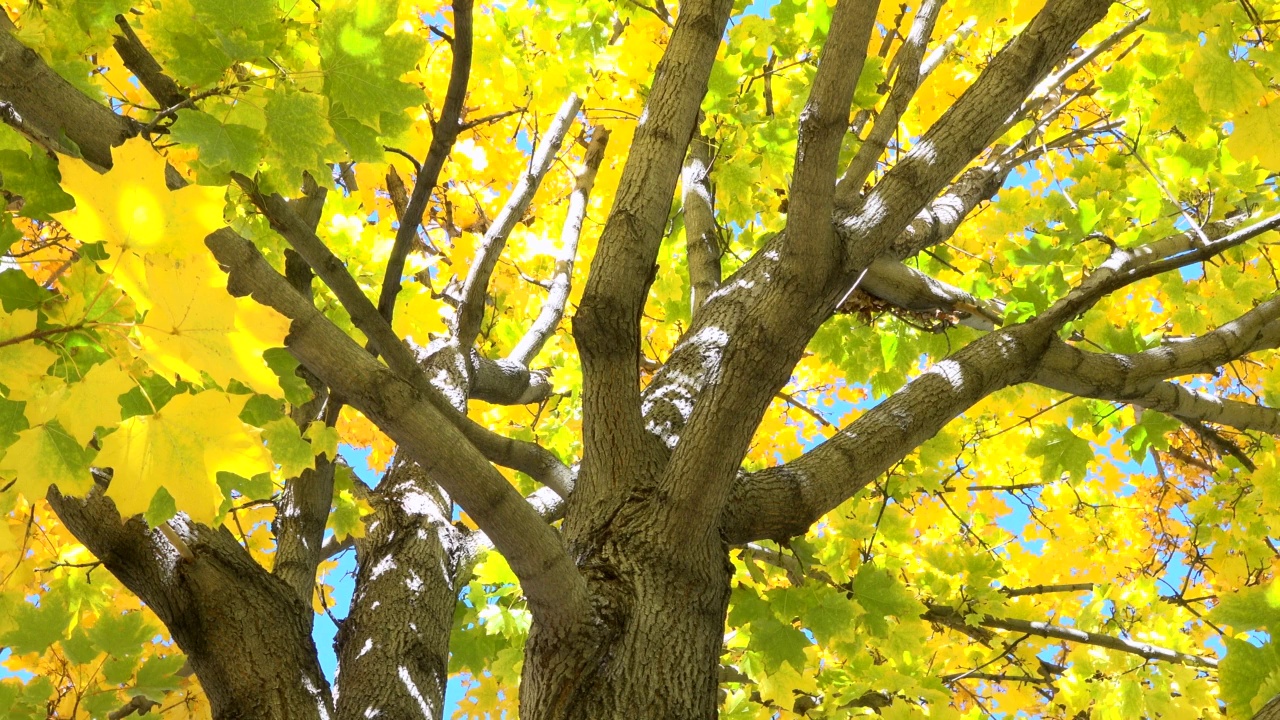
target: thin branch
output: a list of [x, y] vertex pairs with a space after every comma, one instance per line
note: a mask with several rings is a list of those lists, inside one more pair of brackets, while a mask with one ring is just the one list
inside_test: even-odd
[[[1138, 656], [1146, 659], [1196, 667], [1216, 668], [1217, 659], [1192, 655], [1144, 643], [1129, 640], [1114, 636], [1056, 625], [1047, 622], [995, 617], [990, 615], [984, 615], [977, 621], [979, 626], [988, 628], [1023, 633], [1035, 636], [1091, 645]], [[954, 619], [958, 613], [954, 608], [930, 605], [924, 619], [931, 620]]]
[[571, 93], [561, 106], [542, 140], [538, 145], [527, 169], [518, 179], [507, 201], [487, 230], [472, 262], [464, 284], [463, 295], [456, 314], [454, 335], [460, 349], [465, 353], [474, 344], [483, 320], [490, 278], [512, 230], [524, 216], [543, 178], [549, 169], [582, 105], [582, 99]]
[[340, 260], [279, 195], [264, 195], [255, 182], [244, 176], [233, 173], [232, 178], [247, 193], [254, 204], [333, 292], [350, 316], [354, 325], [368, 337], [373, 348], [386, 359], [390, 367], [403, 377], [413, 377], [419, 368], [412, 352], [391, 328], [389, 320], [378, 312]]
[[453, 4], [455, 33], [450, 42], [452, 50], [451, 73], [441, 114], [434, 123], [431, 144], [426, 157], [414, 180], [414, 187], [397, 231], [385, 272], [377, 305], [378, 312], [389, 324], [393, 316], [397, 296], [401, 288], [404, 265], [420, 226], [427, 202], [438, 181], [440, 172], [461, 129], [461, 118], [470, 74], [472, 55], [472, 0], [456, 0]]
[[588, 202], [597, 172], [603, 160], [609, 136], [607, 128], [599, 126], [591, 130], [591, 139], [587, 147], [582, 168], [578, 174], [569, 202], [561, 235], [560, 251], [557, 257], [553, 275], [548, 287], [548, 295], [536, 320], [506, 358], [527, 367], [541, 350], [546, 341], [559, 325], [568, 302], [577, 250], [586, 216]]
[[897, 128], [901, 117], [925, 76], [922, 70], [922, 60], [943, 3], [943, 0], [925, 0], [917, 13], [907, 37], [895, 56], [897, 67], [896, 79], [883, 109], [876, 118], [867, 137], [862, 143], [837, 184], [836, 195], [837, 204], [849, 205], [860, 195], [862, 186], [871, 173]]
[[710, 142], [699, 132], [695, 132], [682, 171], [682, 204], [686, 239], [687, 263], [691, 289], [690, 305], [691, 315], [695, 314], [705, 301], [720, 285], [722, 272], [720, 262], [721, 250], [714, 213], [714, 190], [711, 183], [710, 175], [713, 159]]

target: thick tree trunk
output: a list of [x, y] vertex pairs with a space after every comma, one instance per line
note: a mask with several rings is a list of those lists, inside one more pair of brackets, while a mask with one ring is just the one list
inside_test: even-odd
[[695, 546], [674, 547], [644, 523], [619, 521], [580, 564], [589, 579], [597, 602], [598, 624], [588, 629], [568, 633], [535, 620], [527, 645], [521, 688], [521, 713], [526, 720], [714, 718], [717, 713], [718, 667], [722, 648], [731, 572], [725, 547], [717, 536]]
[[330, 690], [320, 670], [312, 634], [312, 612], [285, 583], [263, 570], [225, 529], [213, 529], [185, 521], [182, 515], [168, 522], [167, 534], [149, 529], [139, 517], [122, 520], [113, 503], [95, 490], [85, 499], [65, 497], [53, 487], [47, 499], [65, 525], [102, 562], [108, 570], [155, 612], [187, 657], [209, 701], [213, 717], [223, 720], [302, 720], [332, 717]]
[[366, 520], [367, 536], [357, 543], [358, 570], [350, 611], [338, 634], [339, 675], [337, 679], [337, 719], [395, 718], [399, 720], [438, 720], [442, 715], [448, 667], [450, 634], [459, 587], [462, 536], [450, 523], [450, 503], [417, 465], [399, 459], [372, 499], [376, 512]]

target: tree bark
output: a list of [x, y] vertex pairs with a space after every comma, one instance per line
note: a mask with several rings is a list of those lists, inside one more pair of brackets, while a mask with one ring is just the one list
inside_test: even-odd
[[14, 28], [6, 15], [0, 12], [0, 120], [14, 127], [34, 142], [51, 150], [82, 157], [97, 168], [106, 169], [112, 166], [111, 148], [136, 135], [139, 127], [134, 121], [116, 114], [107, 107], [86, 96], [46, 65], [36, 52], [20, 43], [13, 34]]
[[597, 624], [570, 634], [536, 621], [527, 642], [520, 694], [521, 717], [531, 720], [688, 719], [717, 717], [718, 674], [732, 570], [725, 547], [718, 537], [707, 536], [701, 544], [675, 547], [656, 532], [641, 503], [625, 506], [584, 564], [598, 612]]
[[448, 673], [449, 643], [460, 580], [463, 537], [449, 522], [452, 504], [418, 466], [400, 457], [373, 496], [374, 514], [366, 520], [367, 537], [357, 542], [357, 572], [350, 610], [338, 633], [337, 720], [373, 718], [436, 720], [442, 716]]
[[100, 487], [84, 498], [65, 497], [54, 487], [46, 498], [68, 529], [130, 590], [154, 611], [188, 659], [210, 703], [211, 714], [220, 720], [317, 720], [333, 716], [329, 686], [320, 669], [312, 637], [312, 609], [300, 601], [292, 588], [257, 565], [226, 529], [213, 529], [187, 521], [180, 515], [169, 522], [171, 532], [185, 548], [176, 546], [159, 530], [150, 530], [140, 517], [122, 520], [112, 501], [101, 495]]

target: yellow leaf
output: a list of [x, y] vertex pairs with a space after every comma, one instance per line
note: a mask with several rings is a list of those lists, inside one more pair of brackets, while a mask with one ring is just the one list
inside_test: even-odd
[[1241, 160], [1247, 160], [1251, 157], [1256, 156], [1260, 164], [1269, 170], [1280, 171], [1280, 109], [1280, 102], [1267, 106], [1253, 107], [1246, 112], [1235, 116], [1233, 132], [1228, 136], [1227, 142], [1228, 148], [1233, 156]]
[[0, 314], [0, 381], [8, 390], [8, 398], [12, 400], [26, 400], [32, 398], [32, 390], [48, 368], [57, 358], [57, 354], [25, 337], [36, 330], [37, 312], [33, 310], [21, 310], [8, 314]]
[[278, 396], [282, 393], [276, 376], [265, 363], [261, 355], [267, 348], [283, 346], [289, 322], [274, 311], [245, 298], [232, 298], [225, 290], [225, 277], [209, 257], [201, 256], [171, 264], [147, 263], [146, 278], [153, 304], [142, 323], [134, 328], [133, 335], [140, 348], [139, 354], [158, 372], [171, 381], [180, 376], [190, 382], [199, 383], [202, 370], [224, 387], [234, 377], [258, 392]]
[[96, 461], [97, 466], [114, 468], [114, 476], [107, 493], [115, 502], [122, 515], [127, 516], [145, 512], [158, 488], [164, 487], [174, 499], [178, 510], [187, 512], [194, 520], [211, 524], [223, 497], [215, 479], [218, 472], [225, 471], [248, 477], [272, 470], [274, 466], [256, 431], [237, 418], [247, 398], [209, 390], [198, 395], [179, 395], [153, 415], [132, 417], [122, 423], [117, 431], [106, 438]]
[[78, 495], [86, 493], [93, 484], [89, 468], [93, 453], [87, 450], [54, 422], [18, 432], [18, 440], [8, 448], [0, 462], [0, 477], [16, 481], [15, 487], [32, 504], [43, 498], [50, 485], [57, 485], [60, 491], [67, 494]]
[[113, 169], [103, 176], [78, 159], [63, 158], [60, 164], [62, 187], [76, 199], [76, 209], [56, 214], [57, 218], [77, 240], [83, 243], [103, 242], [113, 257], [131, 253], [139, 255], [163, 254], [177, 259], [205, 252], [203, 238], [223, 225], [224, 189], [191, 185], [172, 192], [165, 184], [165, 160], [141, 137], [113, 149]]
[[760, 695], [764, 701], [773, 703], [778, 706], [788, 708], [792, 707], [797, 696], [796, 691], [807, 694], [817, 694], [816, 680], [796, 671], [789, 662], [783, 661], [776, 671], [759, 680], [758, 684]]
[[131, 390], [135, 385], [130, 375], [115, 362], [109, 361], [92, 368], [81, 380], [70, 387], [56, 414], [58, 421], [78, 442], [88, 443], [97, 427], [114, 428], [121, 420], [121, 408], [118, 400], [119, 396]]

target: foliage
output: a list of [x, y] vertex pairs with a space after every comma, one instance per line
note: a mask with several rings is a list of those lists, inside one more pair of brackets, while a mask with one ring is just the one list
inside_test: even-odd
[[[208, 704], [163, 624], [79, 543], [44, 500], [49, 487], [80, 496], [105, 479], [118, 510], [162, 528], [178, 514], [231, 531], [262, 567], [274, 566], [276, 505], [287, 482], [346, 448], [367, 448], [370, 468], [385, 471], [396, 447], [375, 421], [348, 406], [328, 422], [297, 418], [314, 394], [284, 348], [290, 321], [251, 298], [232, 293], [204, 238], [225, 225], [251, 240], [282, 274], [289, 244], [237, 177], [295, 199], [306, 177], [329, 191], [315, 230], [369, 299], [377, 299], [402, 212], [391, 177], [413, 178], [430, 147], [450, 76], [452, 11], [443, 3], [55, 0], [6, 3], [18, 38], [74, 85], [147, 128], [117, 149], [105, 175], [80, 158], [52, 156], [13, 129], [0, 125], [0, 176], [9, 210], [0, 218], [0, 518], [0, 643], [9, 677], [0, 681], [0, 716], [104, 717], [142, 694], [172, 717], [209, 717]], [[986, 397], [797, 539], [735, 547], [721, 711], [725, 718], [840, 717], [874, 708], [885, 717], [1249, 717], [1280, 690], [1275, 528], [1280, 525], [1280, 469], [1270, 436], [1190, 424], [1126, 403], [1084, 399], [1027, 383]], [[1277, 206], [1277, 7], [1267, 2], [1152, 2], [1116, 10], [1079, 43], [1092, 48], [1145, 10], [1150, 18], [1045, 97], [994, 146], [1034, 140], [995, 198], [911, 266], [1002, 308], [1010, 324], [1045, 312], [1113, 251]], [[549, 1], [478, 7], [465, 124], [428, 202], [421, 239], [408, 257], [392, 328], [422, 348], [448, 335], [468, 267], [559, 106], [571, 91], [583, 96], [582, 125], [612, 132], [592, 194], [578, 256], [591, 259], [670, 28], [662, 4]], [[712, 179], [726, 276], [784, 227], [799, 118], [832, 17], [826, 0], [783, 0], [737, 8], [710, 79], [700, 131], [716, 149]], [[759, 426], [743, 464], [753, 470], [794, 459], [984, 331], [957, 325], [958, 312], [901, 310], [858, 292], [819, 332]], [[1067, 324], [1060, 335], [1099, 352], [1134, 353], [1213, 330], [1277, 295], [1275, 235], [1264, 234], [1210, 261], [1141, 281]], [[577, 127], [509, 237], [491, 281], [477, 348], [487, 358], [507, 355], [539, 312], [589, 135]], [[458, 715], [512, 714], [530, 616], [505, 559], [490, 552], [461, 591], [449, 666], [466, 688]], [[906, 154], [1042, 4], [969, 0], [945, 4], [933, 38], [954, 43], [903, 113], [883, 164]], [[581, 454], [581, 364], [566, 317], [537, 356], [555, 391], [534, 405], [471, 403], [470, 417], [501, 434], [538, 443], [571, 466]], [[674, 209], [641, 326], [646, 383], [691, 323], [684, 215]], [[855, 122], [885, 112], [897, 52], [918, 8], [884, 2], [851, 110]], [[1280, 388], [1270, 349], [1193, 380], [1195, 390], [1276, 407]], [[193, 98], [174, 111], [142, 88], [111, 45], [122, 11], [154, 58]], [[1034, 620], [1213, 659], [1217, 668], [1158, 661], [1084, 642], [993, 629], [990, 620]], [[338, 540], [364, 536], [368, 488], [341, 466], [328, 527]], [[334, 291], [316, 281], [315, 307], [363, 346], [368, 340]], [[315, 595], [321, 613], [339, 581], [326, 560]], [[571, 316], [592, 263], [574, 264]], [[503, 470], [524, 494], [537, 487], [529, 475]], [[841, 167], [859, 147], [853, 134], [845, 140]]]

